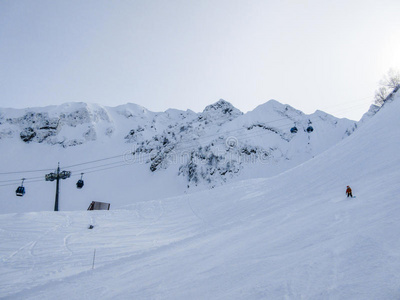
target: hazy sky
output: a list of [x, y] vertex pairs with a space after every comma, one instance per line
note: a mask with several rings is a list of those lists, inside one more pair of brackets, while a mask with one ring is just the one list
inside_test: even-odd
[[63, 0], [1, 0], [0, 5], [0, 106], [17, 108], [58, 104], [66, 102], [91, 102], [111, 106], [132, 102], [142, 105], [153, 111], [162, 111], [168, 108], [189, 109], [201, 112], [205, 106], [223, 98], [245, 112], [271, 99], [286, 103], [307, 113], [320, 109], [338, 116], [358, 120], [373, 101], [374, 92], [381, 77], [391, 68], [400, 69], [400, 0], [357, 1], [345, 0], [328, 1], [210, 0], [108, 0], [80, 1]]

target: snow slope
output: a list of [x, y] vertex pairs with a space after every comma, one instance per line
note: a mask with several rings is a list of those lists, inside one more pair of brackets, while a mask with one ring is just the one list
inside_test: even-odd
[[[246, 180], [187, 195], [133, 204], [119, 210], [92, 212], [42, 212], [0, 215], [0, 297], [7, 299], [260, 299], [400, 299], [400, 238], [399, 216], [400, 212], [400, 158], [398, 154], [400, 143], [400, 133], [396, 130], [400, 125], [400, 98], [398, 94], [391, 103], [387, 103], [379, 112], [352, 135], [323, 153], [293, 169], [271, 178]], [[356, 197], [351, 199], [345, 197], [345, 186], [350, 184]], [[92, 270], [94, 248], [96, 249], [95, 266]], [[94, 229], [87, 229], [88, 224], [94, 224]]]

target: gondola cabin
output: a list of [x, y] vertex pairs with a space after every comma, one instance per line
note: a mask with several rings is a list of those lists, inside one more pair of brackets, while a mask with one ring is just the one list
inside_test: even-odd
[[291, 133], [297, 133], [298, 130], [297, 127], [292, 127], [290, 130]]
[[16, 196], [18, 196], [22, 197], [25, 193], [25, 189], [23, 185], [25, 178], [23, 178], [22, 181], [21, 186], [19, 186], [16, 190]]
[[76, 186], [78, 189], [81, 189], [84, 185], [83, 177], [84, 173], [81, 173], [81, 178], [77, 181]]
[[306, 129], [308, 133], [314, 132], [313, 131], [313, 127], [312, 126], [308, 126], [310, 127], [306, 127], [308, 128]]
[[79, 179], [76, 184], [76, 186], [79, 190], [80, 189], [84, 186], [84, 181], [81, 179]]
[[19, 186], [16, 190], [16, 196], [18, 196], [22, 197], [25, 193], [25, 187], [21, 186]]

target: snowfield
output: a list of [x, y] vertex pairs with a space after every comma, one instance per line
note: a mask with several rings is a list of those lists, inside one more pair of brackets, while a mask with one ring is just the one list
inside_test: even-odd
[[[178, 196], [125, 204], [107, 211], [77, 211], [14, 213], [0, 215], [0, 297], [6, 299], [358, 299], [400, 299], [400, 158], [398, 154], [400, 149], [400, 94], [392, 100], [351, 135], [328, 150], [301, 164], [276, 176], [243, 180], [211, 189]], [[347, 184], [352, 187], [355, 198], [346, 198], [345, 191]], [[135, 199], [135, 188], [129, 191]]]

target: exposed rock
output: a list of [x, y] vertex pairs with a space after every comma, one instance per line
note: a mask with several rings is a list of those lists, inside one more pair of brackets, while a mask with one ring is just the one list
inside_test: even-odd
[[27, 128], [26, 128], [20, 133], [20, 137], [23, 141], [28, 143], [32, 141], [32, 140], [36, 135], [36, 133], [33, 128], [29, 127]]

